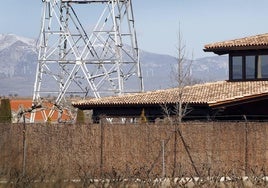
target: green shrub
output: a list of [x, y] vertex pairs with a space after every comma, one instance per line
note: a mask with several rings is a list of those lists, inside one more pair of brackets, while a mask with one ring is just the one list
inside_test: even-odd
[[147, 119], [145, 114], [145, 110], [143, 108], [140, 116], [140, 120], [141, 122], [139, 123], [147, 123]]
[[12, 116], [11, 109], [10, 100], [8, 99], [1, 99], [0, 114], [0, 123], [11, 123]]

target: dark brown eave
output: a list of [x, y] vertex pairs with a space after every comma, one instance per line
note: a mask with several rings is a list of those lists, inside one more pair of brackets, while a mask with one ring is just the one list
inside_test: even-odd
[[241, 97], [243, 98], [237, 98], [232, 100], [228, 100], [214, 103], [210, 103], [209, 106], [210, 107], [214, 109], [219, 108], [232, 106], [248, 103], [254, 102], [262, 100], [264, 100], [268, 99], [268, 93], [264, 93], [256, 95]]
[[[89, 109], [104, 108], [125, 108], [123, 107], [131, 108], [135, 108], [142, 107], [140, 108], [153, 107], [166, 106], [173, 105], [177, 105], [174, 103], [162, 103], [148, 104], [144, 103], [138, 104], [129, 104], [131, 103], [125, 104], [104, 104], [94, 105], [96, 104], [91, 105], [91, 104], [82, 103], [80, 104], [73, 104], [74, 107], [83, 110]], [[192, 106], [196, 106], [205, 107], [209, 106], [208, 103], [186, 103]]]
[[268, 51], [268, 46], [264, 45], [266, 46], [242, 46], [226, 47], [210, 48], [206, 48], [202, 50], [205, 52], [212, 52], [218, 55], [222, 55], [229, 54], [233, 52], [246, 51]]

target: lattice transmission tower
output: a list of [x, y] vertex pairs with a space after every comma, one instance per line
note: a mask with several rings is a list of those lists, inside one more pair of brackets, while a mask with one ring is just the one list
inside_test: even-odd
[[[41, 110], [44, 121], [47, 121], [57, 111], [63, 112], [67, 97], [74, 95], [85, 97], [87, 96], [98, 97], [109, 95], [118, 95], [133, 92], [138, 92], [143, 91], [143, 83], [139, 58], [139, 52], [137, 43], [132, 4], [131, 0], [42, 0], [43, 5], [42, 21], [39, 42], [39, 49], [38, 62], [34, 87], [33, 102], [31, 117], [30, 121], [34, 123], [37, 110]], [[46, 96], [50, 96], [50, 110], [43, 106]]]

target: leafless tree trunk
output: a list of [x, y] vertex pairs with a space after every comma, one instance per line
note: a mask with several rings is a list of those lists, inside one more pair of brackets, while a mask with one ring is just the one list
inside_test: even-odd
[[[182, 35], [180, 31], [180, 29], [178, 35], [177, 57], [177, 71], [172, 74], [174, 76], [175, 80], [176, 86], [178, 89], [178, 100], [174, 107], [175, 108], [168, 109], [168, 105], [163, 105], [163, 109], [165, 114], [166, 114], [171, 125], [174, 126], [174, 149], [173, 154], [174, 152], [173, 165], [173, 174], [172, 172], [173, 177], [176, 176], [177, 164], [177, 155], [178, 139], [180, 138], [191, 163], [192, 166], [197, 176], [199, 176], [199, 173], [192, 157], [188, 146], [185, 139], [184, 138], [181, 128], [183, 118], [186, 116], [189, 110], [188, 108], [188, 104], [184, 102], [183, 93], [184, 95], [184, 90], [187, 85], [191, 85], [191, 67], [192, 63], [193, 55], [190, 61], [186, 59], [186, 47], [182, 40]], [[172, 119], [169, 114], [173, 114], [174, 116]]]

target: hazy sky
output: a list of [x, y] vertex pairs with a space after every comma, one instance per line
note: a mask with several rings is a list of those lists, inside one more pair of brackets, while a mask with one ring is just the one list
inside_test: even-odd
[[[176, 44], [178, 40], [179, 27], [188, 50], [189, 54], [194, 53], [194, 58], [212, 55], [214, 54], [202, 52], [204, 45], [209, 43], [264, 33], [268, 32], [268, 0], [162, 0], [132, 0], [134, 10], [136, 27], [138, 38], [139, 47], [144, 50], [163, 54], [176, 55]], [[0, 33], [13, 33], [22, 36], [33, 38], [37, 38], [40, 28], [42, 4], [42, 0], [2, 0], [0, 7]]]

